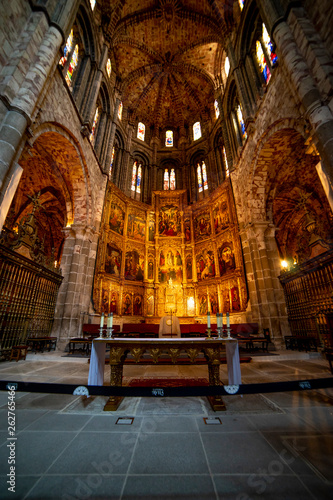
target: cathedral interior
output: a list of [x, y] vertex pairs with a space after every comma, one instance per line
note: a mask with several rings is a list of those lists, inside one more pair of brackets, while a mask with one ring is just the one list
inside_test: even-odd
[[273, 343], [280, 348], [286, 335], [326, 335], [333, 309], [332, 287], [333, 201], [333, 6], [331, 0], [143, 0], [17, 0], [8, 2], [1, 16], [0, 76], [1, 284], [0, 328], [4, 339], [37, 335], [53, 334], [63, 348], [70, 337], [80, 335], [83, 323], [98, 323], [102, 313], [113, 313], [114, 324], [135, 323], [157, 324], [164, 315], [174, 313], [182, 324], [206, 324], [208, 311], [216, 324], [216, 313], [230, 314], [231, 324], [258, 323], [260, 331], [268, 327]]
[[[0, 498], [74, 500], [320, 500], [332, 497], [333, 461], [333, 0], [0, 0]], [[159, 327], [172, 324], [179, 324], [178, 338], [161, 338]], [[222, 313], [224, 332], [215, 333]], [[109, 337], [111, 320], [116, 337]]]

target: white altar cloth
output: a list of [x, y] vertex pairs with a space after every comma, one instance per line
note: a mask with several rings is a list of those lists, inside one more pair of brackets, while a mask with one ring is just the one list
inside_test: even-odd
[[[92, 342], [91, 356], [90, 361], [88, 380], [88, 386], [93, 385], [102, 386], [104, 382], [105, 354], [106, 354], [106, 343], [107, 339], [102, 339], [105, 341]], [[226, 351], [228, 375], [228, 385], [241, 385], [241, 374], [238, 342], [236, 339], [230, 340], [223, 339], [222, 342], [225, 341], [226, 345]], [[181, 338], [165, 338], [164, 336], [163, 340], [171, 340], [175, 342], [179, 341], [180, 342], [186, 339]], [[139, 339], [144, 344], [145, 342], [149, 343], [152, 339]], [[131, 339], [126, 339], [130, 342], [134, 340]], [[196, 341], [192, 338], [187, 340]], [[117, 339], [124, 341], [123, 337], [122, 339]]]
[[239, 353], [238, 342], [235, 338], [235, 340], [225, 340], [226, 344], [227, 370], [228, 368], [228, 381], [229, 385], [241, 385], [241, 375], [240, 362]]

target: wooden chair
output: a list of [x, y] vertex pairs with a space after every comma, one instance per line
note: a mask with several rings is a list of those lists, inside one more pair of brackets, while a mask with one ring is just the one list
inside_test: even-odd
[[17, 361], [16, 362], [20, 360], [20, 359], [24, 359], [25, 360], [26, 358], [28, 346], [26, 345], [16, 345], [18, 346], [13, 346], [11, 350], [10, 359], [8, 360], [12, 361], [13, 359]]

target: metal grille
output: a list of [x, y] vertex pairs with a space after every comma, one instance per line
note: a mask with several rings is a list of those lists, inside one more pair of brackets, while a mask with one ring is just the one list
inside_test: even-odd
[[22, 256], [15, 252], [0, 245], [0, 350], [2, 355], [11, 350], [12, 346], [26, 343], [27, 337], [40, 337], [49, 335], [53, 324], [55, 306], [58, 290], [62, 280], [62, 276]]
[[287, 307], [290, 326], [293, 335], [308, 336], [314, 336], [326, 346], [329, 339], [332, 335], [330, 319], [333, 312], [333, 252], [325, 252], [325, 253], [298, 267], [298, 269], [281, 275], [280, 278], [284, 291]]

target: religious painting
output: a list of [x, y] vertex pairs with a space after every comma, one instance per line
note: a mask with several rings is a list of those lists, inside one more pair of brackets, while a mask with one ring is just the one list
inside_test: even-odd
[[235, 286], [231, 288], [231, 300], [232, 310], [235, 311], [240, 311], [241, 307], [240, 299], [239, 290], [237, 286]]
[[117, 296], [117, 295], [114, 291], [111, 295], [110, 306], [110, 313], [117, 314], [117, 301], [118, 303]]
[[148, 232], [148, 236], [150, 242], [154, 241], [155, 227], [155, 222], [152, 220], [149, 221]]
[[214, 255], [213, 251], [209, 250], [210, 251], [204, 250], [201, 254], [197, 255], [196, 259], [197, 273], [197, 277], [198, 281], [200, 281], [208, 278], [215, 277], [216, 272], [215, 267], [215, 262]]
[[207, 295], [205, 294], [200, 296], [199, 297], [199, 314], [202, 315], [206, 315], [208, 311], [208, 306]]
[[154, 261], [151, 259], [149, 259], [148, 264], [148, 279], [153, 280], [154, 278]]
[[233, 251], [233, 247], [231, 243], [224, 243], [218, 250], [218, 257], [220, 274], [221, 276], [226, 273], [230, 271], [235, 269], [235, 257]]
[[142, 296], [140, 295], [136, 295], [134, 299], [133, 310], [133, 314], [136, 315], [142, 315]]
[[128, 216], [128, 220], [127, 235], [128, 237], [136, 239], [142, 242], [146, 241], [145, 240], [145, 230], [146, 224], [144, 219], [138, 217], [134, 214], [129, 214]]
[[106, 248], [105, 265], [105, 272], [114, 276], [119, 277], [121, 268], [121, 253], [118, 249], [114, 247], [109, 244], [108, 243]]
[[123, 235], [124, 223], [125, 214], [124, 212], [117, 204], [111, 203], [110, 217], [109, 222], [109, 226], [111, 230], [117, 232], [118, 234]]
[[186, 242], [190, 242], [191, 240], [191, 228], [190, 219], [188, 218], [186, 218], [184, 222], [184, 226], [185, 240]]
[[139, 255], [136, 250], [132, 251], [126, 252], [125, 263], [125, 279], [135, 281], [143, 281], [144, 257]]
[[198, 216], [193, 220], [194, 224], [194, 232], [195, 240], [198, 241], [205, 239], [211, 236], [211, 226], [210, 215], [209, 211], [205, 211]]
[[213, 295], [210, 295], [210, 310], [212, 314], [215, 314], [219, 312], [218, 301], [217, 296], [215, 294], [211, 294]]
[[150, 295], [147, 300], [147, 315], [149, 316], [153, 316], [154, 314], [154, 296], [152, 295]]
[[181, 283], [183, 278], [182, 267], [182, 258], [179, 250], [175, 251], [170, 249], [166, 250], [162, 249], [160, 253], [159, 262], [159, 279], [160, 283], [167, 283], [170, 279], [174, 282]]
[[126, 294], [124, 297], [123, 306], [123, 315], [131, 315], [132, 309], [132, 301], [131, 296], [130, 294]]
[[223, 314], [228, 313], [226, 312], [231, 312], [230, 309], [230, 304], [229, 289], [224, 289], [222, 290], [223, 304]]
[[109, 293], [108, 289], [104, 288], [102, 288], [101, 308], [101, 313], [108, 314], [109, 312]]
[[215, 229], [215, 233], [218, 234], [222, 231], [228, 228], [230, 221], [229, 222], [229, 217], [227, 203], [226, 201], [222, 201], [219, 205], [214, 208], [213, 213], [214, 225]]
[[186, 259], [186, 276], [187, 280], [191, 280], [193, 279], [192, 266], [192, 257], [190, 256], [189, 255]]
[[180, 212], [176, 206], [171, 205], [167, 205], [160, 208], [159, 223], [159, 234], [163, 236], [177, 236], [181, 231], [181, 219]]

